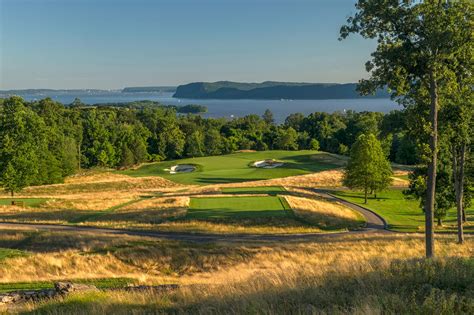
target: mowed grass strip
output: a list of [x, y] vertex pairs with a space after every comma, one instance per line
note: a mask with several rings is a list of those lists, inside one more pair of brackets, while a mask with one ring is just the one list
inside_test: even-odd
[[[118, 171], [119, 173], [131, 176], [139, 177], [146, 176], [159, 176], [181, 184], [194, 184], [201, 185], [223, 183], [232, 183], [259, 180], [278, 178], [290, 176], [307, 174], [341, 167], [341, 162], [336, 156], [322, 152], [309, 150], [297, 151], [276, 150], [274, 151], [243, 152], [225, 155], [182, 159], [173, 161], [167, 161], [156, 163], [146, 164], [137, 169], [132, 170]], [[266, 159], [275, 159], [284, 163], [283, 166], [271, 169], [256, 168], [252, 166], [253, 162]], [[192, 164], [197, 166], [196, 172], [171, 174], [166, 170], [177, 164]]]
[[191, 199], [186, 219], [206, 220], [211, 219], [224, 219], [228, 218], [233, 219], [269, 218], [288, 217], [290, 214], [286, 205], [286, 201], [274, 196], [242, 196], [242, 197], [196, 198]]
[[3, 260], [13, 258], [24, 257], [28, 256], [28, 253], [24, 251], [18, 249], [4, 248], [0, 248], [0, 264]]
[[0, 205], [12, 205], [12, 201], [18, 202], [22, 202], [25, 206], [30, 207], [38, 207], [45, 203], [45, 202], [49, 200], [48, 198], [0, 198]]
[[276, 195], [280, 193], [286, 192], [285, 188], [281, 186], [260, 186], [258, 187], [230, 187], [222, 188], [221, 191], [224, 194], [261, 194]]
[[23, 290], [35, 290], [52, 289], [54, 286], [54, 282], [68, 281], [69, 282], [93, 285], [100, 289], [120, 288], [128, 286], [137, 283], [136, 279], [126, 278], [109, 278], [87, 279], [67, 279], [55, 281], [44, 281], [22, 282], [4, 283], [0, 283], [0, 293], [16, 291]]
[[[369, 198], [367, 204], [364, 204], [364, 198], [363, 193], [351, 191], [332, 191], [333, 194], [342, 199], [358, 204], [371, 210], [382, 216], [387, 221], [389, 229], [402, 232], [420, 232], [424, 230], [424, 225], [425, 219], [424, 214], [420, 206], [420, 202], [412, 198], [406, 198], [401, 189], [393, 189], [378, 193], [376, 198]], [[443, 221], [443, 227], [437, 227], [435, 221], [435, 228], [437, 232], [456, 232], [456, 209], [450, 209], [446, 217]], [[466, 210], [468, 221], [464, 228], [465, 233], [474, 233], [474, 209], [471, 205], [471, 208]]]

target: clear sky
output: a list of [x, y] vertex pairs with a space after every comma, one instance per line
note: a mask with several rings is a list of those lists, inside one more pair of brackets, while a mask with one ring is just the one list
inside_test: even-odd
[[354, 0], [95, 0], [0, 0], [0, 89], [41, 88], [121, 88], [127, 86], [175, 85], [197, 81], [228, 80], [250, 82], [258, 82], [267, 80], [309, 82], [355, 82], [366, 76], [364, 66], [376, 44], [355, 36], [343, 41], [338, 41], [339, 28], [354, 11]]

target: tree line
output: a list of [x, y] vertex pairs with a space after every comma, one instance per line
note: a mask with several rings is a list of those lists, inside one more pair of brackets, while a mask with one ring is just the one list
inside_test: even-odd
[[62, 182], [64, 178], [82, 168], [102, 167], [125, 168], [147, 161], [156, 161], [232, 153], [241, 150], [300, 150], [305, 149], [320, 150], [347, 155], [358, 134], [372, 133], [382, 141], [385, 154], [393, 161], [406, 164], [418, 162], [413, 153], [416, 149], [402, 122], [404, 113], [397, 111], [386, 114], [373, 112], [313, 113], [307, 116], [298, 113], [288, 116], [283, 124], [275, 124], [271, 110], [267, 110], [262, 116], [250, 115], [230, 120], [222, 119], [204, 118], [198, 115], [178, 115], [174, 107], [162, 106], [129, 107], [121, 106], [86, 106], [78, 100], [67, 106], [48, 98], [38, 101], [28, 102], [19, 97], [15, 96], [0, 101], [0, 176], [2, 184], [9, 192], [14, 193], [27, 186]]

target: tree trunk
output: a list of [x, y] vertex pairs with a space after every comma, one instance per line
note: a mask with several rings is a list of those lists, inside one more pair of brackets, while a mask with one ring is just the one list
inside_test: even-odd
[[368, 191], [367, 188], [365, 188], [364, 195], [365, 198], [363, 199], [365, 200], [364, 203], [365, 204], [367, 204], [368, 195]]
[[465, 157], [466, 145], [464, 142], [461, 147], [459, 159], [459, 163], [457, 163], [457, 150], [453, 150], [453, 171], [455, 183], [456, 206], [457, 210], [458, 244], [464, 244], [463, 223], [463, 214], [464, 208], [463, 204], [464, 186], [464, 171]]
[[79, 144], [78, 147], [78, 171], [81, 171], [81, 144]]
[[14, 192], [15, 191], [11, 190], [11, 195], [12, 199], [14, 196]]
[[438, 136], [438, 89], [434, 71], [430, 70], [430, 81], [429, 85], [430, 89], [430, 110], [431, 132], [430, 138], [431, 160], [428, 166], [426, 199], [424, 207], [425, 209], [425, 227], [426, 257], [429, 258], [434, 257], [434, 242], [433, 219], [435, 200], [436, 179], [437, 169], [437, 158]]
[[442, 221], [441, 217], [438, 217], [437, 220], [437, 226], [440, 227], [442, 226]]

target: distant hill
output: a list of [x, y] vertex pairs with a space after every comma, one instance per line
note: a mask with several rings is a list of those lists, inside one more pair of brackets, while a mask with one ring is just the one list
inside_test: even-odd
[[[201, 82], [192, 83], [178, 86], [173, 97], [178, 98], [207, 99], [309, 99], [349, 99], [362, 97], [356, 91], [356, 83], [343, 84], [327, 83], [301, 83], [268, 81], [260, 83], [243, 83], [227, 81], [213, 82], [215, 83]], [[385, 90], [380, 90], [374, 95], [364, 97], [381, 98], [388, 98], [389, 94]]]
[[142, 92], [140, 93], [147, 92], [175, 92], [177, 87], [173, 86], [151, 86], [149, 87], [126, 87], [122, 89], [123, 94], [124, 93], [137, 93]]

